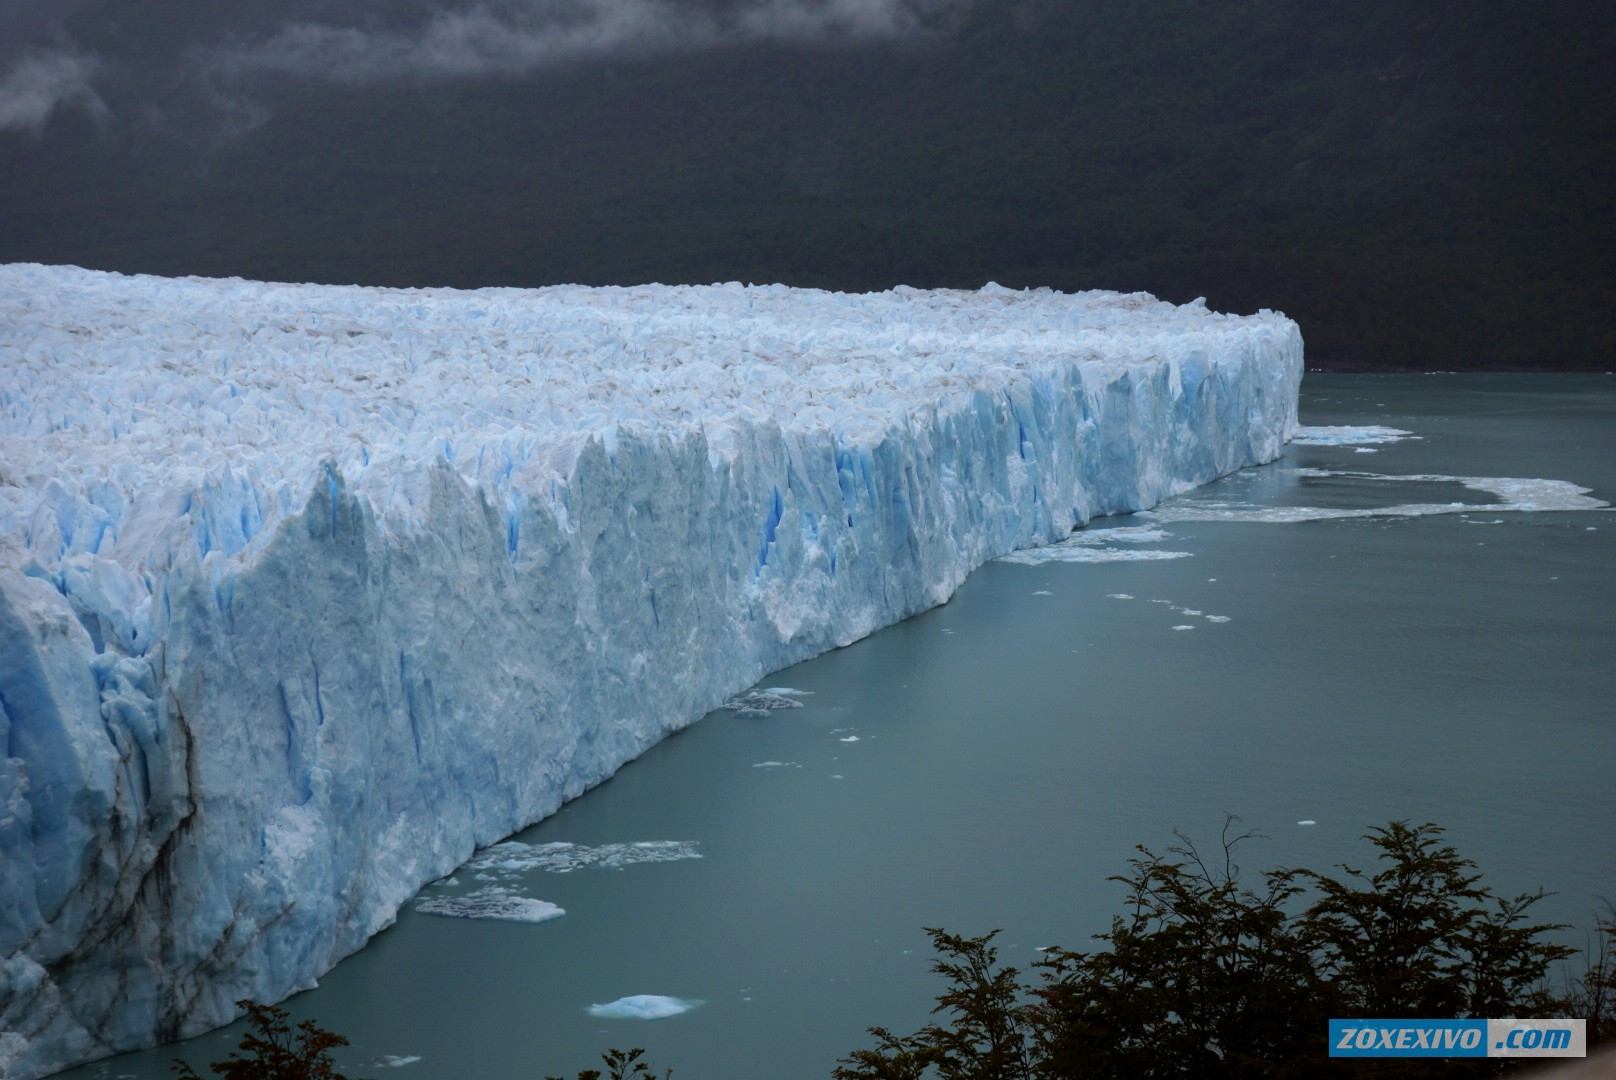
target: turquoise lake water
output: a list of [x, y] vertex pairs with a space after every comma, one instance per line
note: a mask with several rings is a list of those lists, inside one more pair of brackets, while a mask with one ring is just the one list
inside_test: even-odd
[[[575, 847], [522, 850], [424, 891], [422, 900], [455, 901], [491, 889], [560, 906], [566, 915], [536, 924], [441, 916], [406, 907], [395, 925], [287, 1006], [352, 1039], [339, 1061], [351, 1075], [420, 1080], [527, 1080], [596, 1065], [604, 1048], [638, 1046], [682, 1080], [821, 1079], [878, 1024], [905, 1032], [926, 1023], [936, 990], [923, 926], [974, 934], [1001, 927], [1001, 958], [1024, 965], [1046, 944], [1081, 946], [1117, 911], [1123, 889], [1112, 881], [1139, 843], [1165, 849], [1175, 828], [1212, 845], [1228, 812], [1267, 837], [1242, 849], [1245, 868], [1366, 862], [1365, 828], [1394, 819], [1438, 822], [1499, 892], [1556, 891], [1536, 910], [1544, 920], [1590, 925], [1601, 896], [1616, 898], [1616, 516], [1604, 510], [1498, 510], [1501, 501], [1564, 498], [1564, 485], [1498, 485], [1499, 478], [1564, 481], [1616, 502], [1616, 376], [1308, 376], [1303, 386], [1303, 423], [1398, 428], [1414, 437], [1352, 445], [1291, 445], [1281, 461], [1204, 487], [1153, 514], [1091, 522], [1076, 562], [984, 565], [946, 605], [764, 680], [804, 704], [755, 718], [719, 711], [659, 746], [516, 841]], [[177, 1052], [199, 1065], [223, 1058], [241, 1035], [234, 1027], [176, 1047], [110, 1059], [65, 1074], [75, 1078], [161, 1077]], [[690, 1008], [659, 1020], [602, 1018], [588, 1009], [636, 994], [674, 997]], [[1329, 518], [1297, 510], [1374, 512], [1371, 516]]]

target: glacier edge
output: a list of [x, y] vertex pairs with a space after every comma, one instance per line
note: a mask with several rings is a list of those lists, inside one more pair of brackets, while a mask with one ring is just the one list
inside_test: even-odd
[[[610, 776], [616, 768], [767, 674], [945, 601], [976, 565], [1019, 548], [1055, 542], [1093, 516], [1133, 511], [1247, 465], [1273, 460], [1295, 427], [1303, 343], [1289, 319], [1220, 317], [1218, 325], [1152, 339], [1150, 349], [1039, 360], [997, 382], [908, 402], [880, 428], [798, 424], [779, 416], [679, 428], [617, 422], [575, 441], [561, 480], [543, 485], [465, 475], [446, 454], [414, 459], [386, 486], [332, 453], [304, 463], [295, 483], [275, 487], [230, 464], [200, 470], [178, 516], [121, 507], [117, 545], [73, 541], [68, 526], [102, 507], [87, 483], [17, 502], [0, 576], [0, 1076], [28, 1080], [91, 1058], [196, 1034], [235, 1018], [237, 998], [275, 1001], [307, 985], [385, 926], [419, 887]], [[231, 543], [199, 542], [221, 522], [240, 524]]]

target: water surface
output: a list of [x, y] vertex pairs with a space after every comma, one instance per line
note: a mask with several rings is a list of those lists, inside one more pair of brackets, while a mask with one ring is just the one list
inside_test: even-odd
[[[1003, 957], [1022, 964], [1051, 942], [1077, 946], [1107, 926], [1134, 843], [1168, 847], [1175, 827], [1212, 844], [1227, 812], [1269, 837], [1245, 849], [1245, 866], [1364, 864], [1366, 826], [1394, 819], [1438, 822], [1502, 893], [1551, 888], [1542, 917], [1588, 926], [1599, 896], [1616, 896], [1616, 831], [1610, 828], [1610, 777], [1616, 762], [1616, 517], [1605, 511], [1513, 512], [1463, 478], [1538, 478], [1571, 482], [1616, 500], [1616, 377], [1598, 376], [1309, 376], [1302, 389], [1305, 424], [1390, 426], [1417, 437], [1356, 445], [1292, 446], [1279, 463], [1230, 477], [1152, 515], [1092, 522], [1097, 549], [1186, 553], [1179, 558], [983, 566], [946, 605], [760, 683], [798, 690], [804, 706], [753, 719], [719, 711], [625, 767], [615, 778], [515, 839], [529, 845], [568, 843], [575, 858], [466, 870], [422, 896], [449, 900], [492, 888], [566, 910], [542, 923], [446, 917], [405, 908], [396, 924], [289, 1006], [354, 1041], [341, 1060], [350, 1073], [449, 1080], [522, 1080], [586, 1068], [606, 1046], [637, 1046], [687, 1080], [823, 1079], [874, 1023], [906, 1032], [926, 1022], [935, 991], [922, 926], [975, 934], [1000, 926]], [[160, 1077], [177, 1049], [198, 1064], [222, 1058], [240, 1036], [237, 1027], [183, 1045], [83, 1067], [72, 1077]], [[1276, 523], [1251, 519], [1251, 509], [1423, 506], [1418, 513]], [[675, 997], [687, 1010], [655, 1020], [602, 1018], [588, 1010], [635, 994]], [[656, 841], [685, 842], [664, 860], [596, 857], [598, 847]], [[1104, 530], [1146, 526], [1164, 535], [1105, 540]]]

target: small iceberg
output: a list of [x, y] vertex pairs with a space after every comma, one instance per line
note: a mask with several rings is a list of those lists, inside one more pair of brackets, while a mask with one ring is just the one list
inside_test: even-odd
[[676, 1015], [691, 1010], [702, 1003], [698, 1000], [685, 999], [658, 995], [631, 995], [606, 1004], [592, 1004], [587, 1010], [590, 1015], [602, 1018], [625, 1019], [658, 1019]]
[[735, 711], [738, 716], [756, 718], [767, 717], [770, 711], [777, 710], [803, 708], [805, 704], [792, 696], [768, 690], [764, 691], [752, 691], [726, 702], [723, 708]]
[[418, 912], [452, 917], [534, 923], [546, 921], [565, 915], [564, 909], [547, 901], [513, 895], [507, 890], [496, 886], [483, 888], [463, 897], [435, 897], [419, 901], [415, 907]]

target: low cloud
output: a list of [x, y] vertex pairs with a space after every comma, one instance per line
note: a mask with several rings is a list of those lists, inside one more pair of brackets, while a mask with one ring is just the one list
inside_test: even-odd
[[23, 130], [37, 133], [59, 106], [72, 105], [82, 107], [97, 117], [106, 113], [106, 107], [89, 83], [98, 66], [92, 57], [64, 51], [26, 53], [0, 80], [0, 130]]
[[668, 0], [539, 0], [495, 8], [480, 6], [439, 12], [422, 24], [408, 29], [378, 30], [306, 22], [288, 25], [261, 43], [228, 47], [213, 54], [212, 70], [223, 75], [282, 74], [348, 84], [362, 84], [404, 78], [445, 78], [522, 75], [556, 63], [613, 54], [640, 54], [764, 40], [788, 41], [863, 40], [900, 37], [916, 32], [928, 17], [964, 7], [970, 0], [743, 0], [718, 8], [698, 8]]

